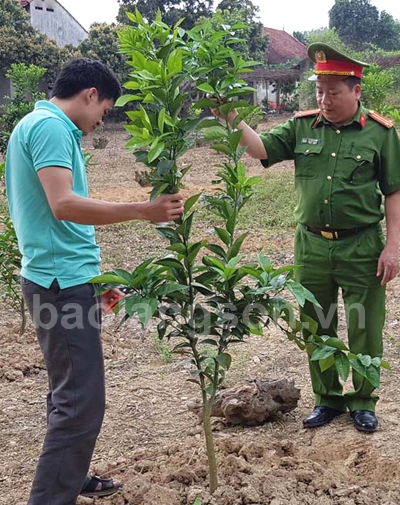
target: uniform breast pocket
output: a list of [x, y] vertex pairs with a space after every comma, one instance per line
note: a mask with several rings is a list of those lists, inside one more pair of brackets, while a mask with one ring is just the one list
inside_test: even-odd
[[323, 149], [323, 144], [310, 145], [308, 144], [297, 144], [294, 151], [295, 155], [295, 178], [309, 179], [316, 178], [318, 174], [318, 169], [321, 165], [321, 153]]
[[349, 154], [344, 154], [345, 168], [345, 174], [344, 174], [346, 181], [355, 184], [361, 184], [369, 181], [377, 177], [374, 161], [375, 152], [365, 149], [359, 149], [354, 147]]

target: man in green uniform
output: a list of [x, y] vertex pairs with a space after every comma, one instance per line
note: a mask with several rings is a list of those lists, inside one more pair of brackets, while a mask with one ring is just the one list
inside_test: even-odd
[[[400, 205], [400, 142], [392, 121], [377, 113], [366, 109], [360, 103], [362, 70], [365, 65], [342, 54], [325, 44], [315, 43], [308, 48], [309, 57], [316, 63], [315, 74], [309, 79], [316, 81], [318, 110], [298, 112], [294, 118], [259, 136], [242, 121], [238, 127], [243, 133], [242, 142], [250, 156], [260, 160], [266, 168], [280, 161], [293, 159], [295, 163], [295, 188], [297, 201], [295, 219], [298, 224], [295, 237], [295, 263], [299, 266], [296, 279], [314, 293], [322, 309], [309, 304], [304, 307], [304, 312], [319, 322], [319, 334], [336, 337], [338, 320], [337, 307], [339, 287], [341, 289], [346, 311], [349, 345], [352, 352], [378, 357], [382, 356], [382, 333], [385, 316], [385, 285], [397, 275], [399, 270]], [[349, 409], [356, 429], [371, 432], [377, 430], [378, 422], [375, 415], [376, 396], [370, 383], [359, 374], [353, 371], [353, 390], [344, 394], [335, 366], [322, 373], [318, 362], [310, 362], [310, 373], [315, 399], [315, 410], [302, 421], [306, 428], [322, 426]], [[386, 216], [386, 242], [380, 225]], [[228, 118], [231, 123], [237, 115], [234, 110]], [[221, 118], [216, 108], [213, 112]]]

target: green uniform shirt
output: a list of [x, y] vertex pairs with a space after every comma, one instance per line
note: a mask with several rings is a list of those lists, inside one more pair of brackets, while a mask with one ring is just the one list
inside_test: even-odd
[[320, 229], [349, 229], [366, 226], [380, 221], [384, 215], [382, 209], [382, 195], [388, 195], [400, 189], [400, 140], [394, 127], [388, 128], [368, 116], [369, 111], [360, 105], [356, 114], [350, 123], [339, 127], [334, 126], [318, 113], [292, 119], [261, 136], [269, 158], [261, 161], [266, 168], [278, 162], [293, 159], [295, 163], [295, 188], [297, 203], [295, 210], [295, 218], [296, 222]]

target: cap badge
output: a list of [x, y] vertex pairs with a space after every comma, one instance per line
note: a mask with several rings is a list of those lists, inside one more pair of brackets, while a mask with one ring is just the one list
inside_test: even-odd
[[325, 53], [322, 51], [316, 51], [315, 54], [315, 61], [318, 63], [326, 63], [327, 61]]

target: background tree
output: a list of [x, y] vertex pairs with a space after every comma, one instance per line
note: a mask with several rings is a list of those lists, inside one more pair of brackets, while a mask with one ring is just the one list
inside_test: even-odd
[[365, 49], [374, 44], [385, 49], [393, 49], [397, 47], [399, 42], [398, 35], [398, 24], [391, 15], [384, 11], [380, 15], [377, 8], [370, 3], [370, 0], [337, 0], [329, 12], [329, 27], [336, 29], [341, 40], [354, 49], [359, 50]]
[[4, 75], [11, 80], [14, 88], [13, 98], [5, 97], [8, 99], [7, 103], [0, 107], [0, 122], [2, 126], [0, 133], [0, 154], [5, 155], [9, 138], [12, 131], [21, 118], [33, 110], [36, 101], [45, 98], [45, 94], [39, 91], [40, 82], [46, 73], [46, 69], [35, 65], [28, 66], [23, 63], [13, 63], [10, 68]]
[[293, 36], [297, 38], [307, 46], [312, 43], [317, 42], [322, 42], [327, 44], [335, 48], [341, 52], [349, 53], [350, 49], [346, 46], [340, 38], [336, 29], [334, 28], [322, 28], [303, 32], [294, 32]]
[[385, 50], [389, 51], [400, 50], [400, 23], [395, 21], [392, 15], [385, 11], [381, 11], [380, 16], [379, 23], [376, 32], [375, 40], [375, 44], [379, 47]]
[[256, 60], [263, 64], [266, 63], [266, 50], [268, 46], [268, 36], [263, 33], [263, 24], [258, 20], [259, 7], [254, 5], [250, 0], [222, 0], [216, 7], [217, 11], [213, 18], [218, 20], [218, 15], [225, 20], [225, 22], [232, 26], [238, 23], [242, 23], [248, 27], [245, 30], [236, 32], [245, 40], [234, 48], [240, 51], [245, 59], [249, 59]]
[[[0, 107], [0, 123], [2, 127], [0, 131], [0, 154], [5, 154], [9, 138], [14, 127], [18, 121], [33, 109], [36, 101], [45, 97], [39, 90], [39, 85], [46, 72], [45, 68], [32, 65], [27, 66], [23, 63], [13, 63], [5, 76], [10, 79], [14, 87], [14, 98], [8, 98], [9, 102]], [[7, 211], [0, 216], [0, 298], [21, 316], [19, 335], [24, 333], [26, 326], [26, 316], [25, 305], [21, 290], [20, 283], [21, 254], [18, 248], [18, 243], [14, 227]], [[2, 179], [5, 169], [4, 161], [0, 166], [0, 183]], [[5, 188], [0, 193], [5, 197]]]
[[87, 39], [81, 42], [78, 49], [82, 56], [100, 60], [109, 66], [115, 73], [123, 84], [128, 78], [129, 69], [127, 65], [125, 55], [120, 52], [119, 45], [118, 31], [120, 27], [114, 23], [109, 25], [105, 23], [93, 23], [90, 28]]
[[45, 68], [47, 71], [46, 77], [50, 83], [52, 81], [64, 62], [73, 54], [73, 47], [59, 48], [54, 41], [49, 39], [44, 35], [40, 33], [30, 25], [29, 18], [25, 11], [13, 0], [2, 0], [0, 3], [0, 71], [6, 72], [13, 63], [24, 63], [28, 65], [33, 64]]
[[295, 38], [305, 45], [307, 45], [307, 34], [310, 32], [304, 31], [305, 32], [295, 31], [293, 33], [293, 37]]
[[126, 12], [135, 12], [136, 7], [140, 11], [142, 15], [148, 22], [152, 22], [156, 17], [157, 11], [160, 10], [164, 23], [170, 26], [175, 25], [183, 17], [182, 27], [186, 29], [192, 28], [196, 23], [198, 19], [211, 17], [212, 14], [213, 0], [118, 0], [120, 7], [117, 19], [120, 22], [125, 24], [129, 22], [126, 16]]

